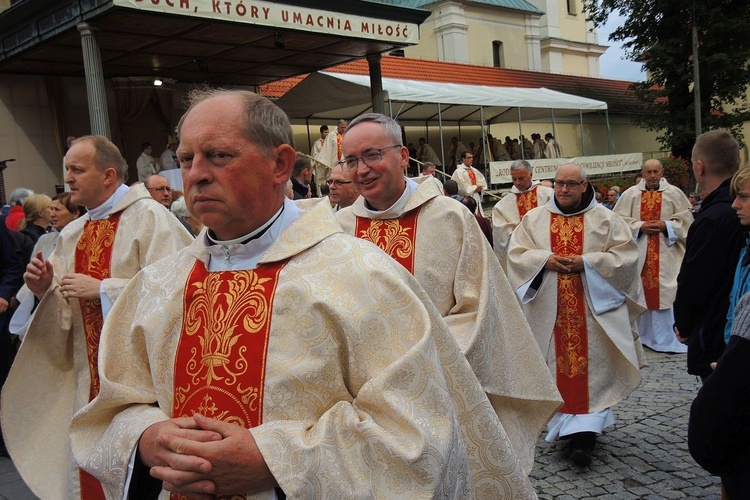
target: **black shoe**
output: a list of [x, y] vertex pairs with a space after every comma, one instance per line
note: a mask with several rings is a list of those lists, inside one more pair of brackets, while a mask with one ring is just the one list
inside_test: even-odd
[[571, 435], [570, 450], [570, 457], [572, 461], [578, 465], [585, 466], [591, 465], [592, 455], [596, 440], [596, 434], [593, 432], [581, 432]]
[[586, 466], [590, 465], [592, 460], [592, 453], [590, 450], [583, 448], [573, 448], [570, 455], [571, 460], [577, 465]]

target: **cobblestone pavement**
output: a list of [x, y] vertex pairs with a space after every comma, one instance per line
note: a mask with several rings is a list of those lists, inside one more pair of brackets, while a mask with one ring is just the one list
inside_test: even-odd
[[[614, 408], [618, 422], [598, 439], [591, 467], [574, 466], [567, 456], [564, 442], [548, 443], [539, 438], [536, 463], [531, 475], [540, 499], [573, 500], [592, 498], [623, 499], [720, 499], [719, 481], [705, 472], [692, 460], [687, 449], [687, 423], [690, 404], [700, 385], [699, 381], [685, 372], [685, 355], [670, 355], [658, 353], [645, 349], [649, 366], [642, 370], [643, 384], [627, 399]], [[0, 457], [0, 499], [17, 500], [29, 500], [35, 498], [24, 484], [9, 459]]]
[[559, 500], [597, 498], [628, 499], [721, 499], [718, 478], [710, 476], [694, 462], [687, 449], [687, 427], [690, 405], [700, 386], [700, 381], [685, 371], [685, 355], [668, 355], [645, 349], [648, 366], [642, 370], [643, 384], [625, 400], [613, 408], [617, 418], [615, 426], [609, 428], [598, 439], [591, 466], [587, 467], [576, 466], [567, 458], [566, 441], [548, 443], [540, 438], [538, 442], [536, 463], [531, 475], [540, 499], [554, 499]]

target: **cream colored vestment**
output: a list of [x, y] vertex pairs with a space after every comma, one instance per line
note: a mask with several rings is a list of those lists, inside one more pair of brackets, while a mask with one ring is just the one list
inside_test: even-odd
[[[461, 204], [442, 194], [438, 183], [430, 178], [423, 178], [401, 212], [406, 213], [420, 207], [414, 253], [414, 276], [423, 287], [447, 324], [494, 406], [526, 470], [530, 471], [533, 465], [536, 440], [542, 428], [560, 405], [561, 399], [507, 280], [505, 275], [473, 215]], [[352, 206], [338, 212], [337, 216], [345, 232], [354, 235], [357, 216], [369, 218], [364, 198], [360, 197]]]
[[[83, 233], [84, 224], [90, 219], [87, 214], [67, 225], [60, 235], [55, 250], [50, 258], [55, 274], [52, 286], [38, 305], [2, 393], [2, 426], [7, 448], [21, 476], [34, 493], [44, 499], [80, 498], [78, 469], [73, 462], [70, 448], [69, 427], [73, 413], [88, 403], [90, 380], [86, 343], [78, 299], [64, 299], [59, 291], [62, 275], [75, 272], [75, 247]], [[122, 212], [114, 241], [110, 271], [112, 277], [103, 281], [103, 288], [114, 303], [132, 277], [142, 268], [172, 254], [194, 240], [172, 214], [153, 199], [141, 184], [130, 188], [114, 207], [112, 213]]]
[[[588, 359], [589, 413], [612, 407], [640, 385], [643, 354], [634, 321], [646, 309], [638, 270], [638, 251], [627, 224], [620, 217], [593, 201], [584, 213], [583, 257], [589, 267], [583, 272], [588, 338]], [[554, 196], [547, 204], [528, 212], [512, 234], [508, 254], [508, 276], [512, 287], [521, 297], [522, 307], [551, 372], [556, 375], [557, 367], [553, 332], [557, 308], [557, 273], [543, 268], [551, 254], [550, 223], [554, 207]], [[518, 293], [541, 274], [542, 280], [535, 295], [530, 291], [526, 294]]]
[[[290, 225], [261, 257], [260, 264], [288, 260], [280, 274], [272, 306], [263, 401], [263, 424], [250, 430], [274, 477], [289, 498], [535, 498], [535, 493], [493, 409], [450, 333], [417, 281], [371, 244], [343, 234], [328, 203], [317, 203]], [[182, 324], [184, 284], [196, 260], [209, 261], [204, 231], [189, 248], [144, 270], [132, 281], [106, 321], [100, 365], [101, 389], [99, 396], [75, 416], [71, 434], [75, 455], [83, 467], [102, 481], [109, 499], [122, 499], [127, 465], [142, 432], [152, 424], [170, 417], [173, 399], [174, 361]], [[251, 498], [272, 498], [272, 490]]]

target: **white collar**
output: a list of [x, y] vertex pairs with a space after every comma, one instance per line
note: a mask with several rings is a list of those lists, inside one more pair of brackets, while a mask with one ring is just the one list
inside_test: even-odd
[[208, 231], [204, 232], [204, 240], [210, 257], [208, 268], [210, 272], [233, 270], [243, 270], [254, 269], [261, 258], [283, 231], [299, 218], [300, 212], [296, 204], [286, 197], [284, 203], [278, 212], [259, 228], [248, 234], [232, 240], [224, 241], [216, 240], [208, 235]]
[[90, 220], [99, 220], [108, 218], [111, 214], [114, 208], [123, 196], [128, 192], [129, 188], [126, 184], [121, 184], [107, 200], [98, 206], [93, 208], [87, 208], [87, 212]]
[[401, 216], [409, 199], [419, 186], [415, 181], [405, 178], [406, 183], [404, 191], [397, 201], [392, 206], [385, 210], [381, 211], [373, 210], [368, 207], [366, 200], [365, 199], [364, 208], [368, 218], [373, 219], [392, 219]]
[[511, 192], [515, 194], [522, 194], [530, 191], [534, 189], [540, 182], [541, 181], [532, 180], [531, 186], [527, 189], [523, 191], [517, 189], [515, 185], [514, 184], [511, 188]]

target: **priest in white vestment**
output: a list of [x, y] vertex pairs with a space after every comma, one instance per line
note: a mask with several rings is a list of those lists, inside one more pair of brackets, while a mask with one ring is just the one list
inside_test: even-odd
[[484, 217], [484, 213], [482, 207], [483, 191], [487, 188], [487, 184], [484, 175], [478, 170], [472, 166], [473, 162], [473, 154], [465, 150], [461, 155], [461, 161], [452, 175], [451, 179], [457, 182], [459, 195], [471, 197], [477, 202], [477, 215]]
[[504, 429], [448, 329], [416, 280], [372, 244], [343, 234], [327, 201], [304, 210], [283, 196], [294, 160], [291, 126], [282, 111], [266, 99], [249, 92], [219, 90], [199, 93], [179, 125], [179, 154], [189, 208], [207, 226], [189, 248], [144, 270], [132, 281], [112, 311], [103, 330], [100, 396], [76, 415], [70, 433], [77, 461], [104, 484], [108, 498], [140, 497], [161, 488], [187, 496], [223, 495], [270, 499], [282, 493], [291, 498], [536, 498]]
[[537, 181], [533, 180], [533, 167], [525, 160], [516, 160], [511, 165], [510, 172], [513, 185], [510, 194], [506, 195], [493, 207], [492, 218], [494, 250], [503, 268], [507, 270], [507, 250], [511, 234], [525, 214], [532, 209], [546, 204], [553, 195], [553, 189], [542, 185]]
[[319, 190], [327, 178], [329, 173], [342, 158], [342, 148], [343, 134], [346, 129], [348, 123], [344, 120], [339, 120], [336, 130], [331, 131], [327, 134], [320, 150], [312, 155], [315, 161], [314, 168], [315, 181]]
[[649, 159], [643, 164], [641, 182], [627, 190], [621, 195], [613, 210], [628, 223], [639, 247], [641, 267], [640, 275], [648, 310], [638, 318], [637, 324], [642, 344], [656, 351], [674, 353], [687, 353], [687, 346], [679, 342], [673, 333], [674, 317], [672, 306], [677, 290], [677, 277], [684, 254], [688, 229], [693, 219], [690, 202], [682, 190], [670, 184], [663, 176], [663, 167], [659, 159]]
[[408, 151], [401, 143], [398, 122], [379, 114], [365, 114], [353, 120], [344, 137], [344, 164], [361, 195], [351, 207], [336, 213], [345, 232], [375, 243], [417, 278], [444, 319], [487, 393], [527, 470], [531, 470], [538, 433], [561, 403], [551, 377], [505, 275], [473, 215], [463, 205], [443, 195], [440, 183], [433, 178], [404, 179], [403, 168], [408, 161]]
[[642, 350], [635, 327], [635, 318], [645, 310], [641, 281], [633, 278], [638, 273], [638, 250], [629, 228], [622, 218], [599, 205], [594, 198], [594, 190], [586, 180], [584, 168], [576, 164], [564, 164], [556, 173], [554, 195], [546, 205], [529, 211], [511, 236], [508, 257], [509, 278], [550, 369], [554, 375], [565, 404], [548, 426], [548, 442], [560, 437], [570, 437], [571, 460], [580, 465], [590, 464], [597, 434], [615, 421], [611, 408], [639, 386], [641, 381]]
[[[14, 332], [25, 336], [2, 393], [2, 426], [8, 450], [21, 476], [35, 494], [42, 498], [101, 498], [101, 486], [74, 464], [70, 448], [69, 427], [73, 414], [91, 400], [98, 392], [97, 361], [102, 322], [132, 277], [145, 266], [172, 254], [190, 243], [192, 238], [175, 217], [152, 197], [143, 185], [129, 187], [124, 184], [126, 165], [115, 145], [102, 136], [87, 136], [76, 139], [66, 155], [66, 181], [71, 189], [73, 203], [87, 207], [87, 213], [68, 224], [60, 234], [55, 251], [46, 262], [35, 256], [27, 268], [24, 279], [30, 290], [14, 316]], [[39, 303], [34, 311], [35, 296]]]

